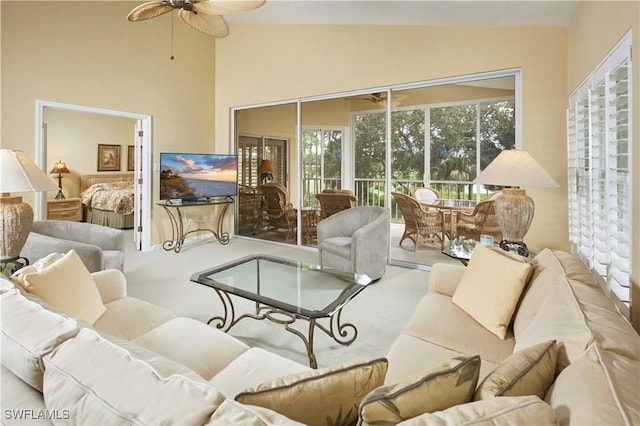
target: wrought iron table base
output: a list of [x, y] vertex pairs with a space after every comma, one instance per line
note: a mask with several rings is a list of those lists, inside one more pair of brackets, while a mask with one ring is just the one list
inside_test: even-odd
[[[352, 323], [343, 323], [341, 319], [342, 308], [338, 309], [334, 314], [329, 317], [329, 327], [317, 322], [318, 318], [312, 318], [284, 311], [255, 301], [255, 313], [246, 313], [236, 317], [235, 308], [230, 294], [218, 289], [214, 289], [221, 300], [224, 310], [223, 316], [214, 316], [208, 320], [207, 324], [214, 322], [215, 327], [227, 332], [242, 319], [249, 318], [260, 320], [266, 319], [272, 322], [283, 325], [287, 331], [299, 337], [305, 345], [310, 367], [317, 370], [317, 362], [314, 350], [314, 336], [316, 327], [333, 339], [337, 343], [346, 346], [350, 345], [357, 338], [358, 332], [357, 328]], [[307, 335], [294, 328], [290, 327], [298, 318], [309, 322]]]

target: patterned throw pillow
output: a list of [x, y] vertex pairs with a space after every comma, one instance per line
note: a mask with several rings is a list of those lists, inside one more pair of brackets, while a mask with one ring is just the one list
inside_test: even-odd
[[535, 395], [542, 399], [555, 379], [557, 352], [556, 340], [552, 340], [535, 345], [515, 353], [508, 357], [479, 384], [474, 396], [474, 401], [503, 396], [518, 396]]
[[413, 376], [396, 384], [379, 388], [367, 395], [360, 405], [360, 418], [369, 425], [384, 424], [394, 424], [417, 416], [424, 413], [444, 410], [453, 406], [471, 401], [475, 389], [478, 381], [481, 361], [478, 355], [470, 357], [456, 357], [419, 375]]
[[292, 419], [308, 425], [355, 425], [358, 418], [358, 407], [362, 399], [370, 392], [384, 383], [388, 362], [385, 358], [345, 364], [328, 368], [289, 375], [246, 390], [235, 397], [237, 402], [269, 408]]

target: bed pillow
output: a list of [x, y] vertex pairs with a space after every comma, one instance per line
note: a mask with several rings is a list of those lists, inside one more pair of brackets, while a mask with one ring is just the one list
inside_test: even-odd
[[468, 265], [452, 298], [452, 302], [463, 310], [488, 330], [504, 341], [511, 320], [532, 268], [531, 264], [522, 258], [516, 257], [500, 249], [477, 244]]
[[557, 350], [556, 340], [546, 342], [541, 343], [517, 352], [508, 357], [479, 384], [474, 396], [474, 400], [479, 400], [504, 396], [518, 396], [535, 395], [542, 399], [555, 379], [556, 368]]
[[412, 376], [396, 384], [376, 389], [367, 395], [361, 403], [359, 409], [360, 418], [369, 425], [383, 425], [394, 424], [415, 417], [424, 413], [444, 410], [453, 406], [471, 401], [478, 381], [481, 358], [477, 355], [472, 357], [456, 357], [418, 375]]
[[106, 310], [96, 285], [92, 277], [75, 250], [71, 250], [59, 259], [38, 271], [30, 273], [24, 276], [27, 291], [34, 294], [61, 311], [93, 325], [96, 321]]
[[388, 364], [385, 358], [344, 364], [333, 367], [288, 375], [246, 390], [237, 395], [235, 400], [241, 403], [269, 408], [294, 420], [310, 425], [324, 425], [328, 424], [355, 425], [358, 418], [358, 407], [361, 401], [369, 392], [383, 384]]

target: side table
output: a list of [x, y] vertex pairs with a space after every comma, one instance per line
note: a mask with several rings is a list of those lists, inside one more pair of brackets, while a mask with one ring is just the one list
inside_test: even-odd
[[[466, 266], [472, 255], [475, 246], [481, 242], [475, 240], [464, 238], [457, 238], [447, 242], [443, 248], [442, 253], [448, 256], [461, 261]], [[521, 255], [516, 248], [509, 247], [509, 252]], [[531, 258], [536, 254], [533, 252], [529, 252], [528, 256], [522, 256], [526, 258]], [[501, 247], [497, 244], [494, 244], [495, 247]]]
[[81, 198], [69, 198], [65, 199], [55, 199], [47, 200], [47, 220], [54, 220], [82, 221], [82, 205]]

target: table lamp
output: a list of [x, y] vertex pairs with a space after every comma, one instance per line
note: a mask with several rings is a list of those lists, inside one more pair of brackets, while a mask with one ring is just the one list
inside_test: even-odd
[[265, 184], [273, 179], [273, 174], [274, 170], [272, 162], [269, 160], [263, 160], [258, 168], [258, 172], [260, 173], [260, 177], [262, 184]]
[[54, 191], [58, 189], [50, 178], [30, 160], [24, 152], [17, 150], [0, 149], [0, 191], [2, 195], [0, 199], [0, 261], [19, 258], [20, 254], [29, 234], [33, 220], [33, 211], [30, 205], [23, 202], [21, 196], [12, 196], [11, 192], [29, 192]]
[[54, 199], [66, 199], [62, 191], [62, 174], [70, 173], [65, 163], [61, 160], [54, 164], [53, 169], [48, 173], [53, 174], [58, 174], [58, 192]]
[[533, 220], [535, 205], [533, 201], [521, 187], [555, 187], [559, 186], [534, 158], [527, 152], [515, 149], [502, 151], [478, 176], [473, 182], [476, 183], [509, 187], [503, 189], [499, 195], [493, 199], [498, 223], [504, 239], [500, 242], [500, 247], [506, 250], [514, 247], [520, 255], [528, 256], [528, 249], [523, 240]]

